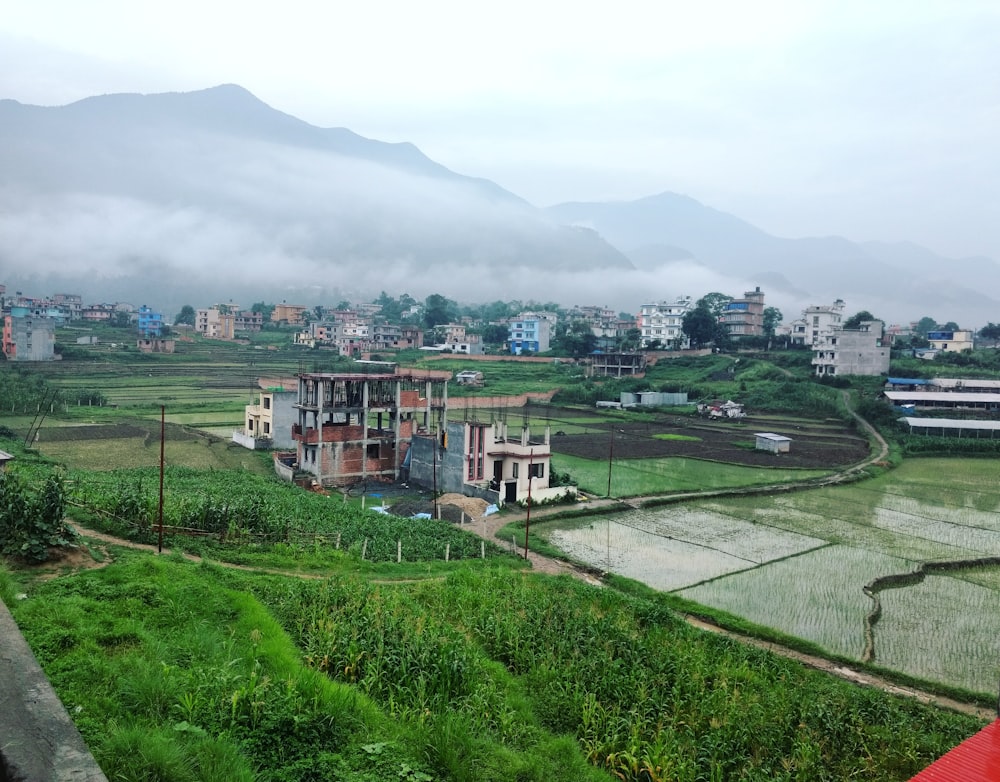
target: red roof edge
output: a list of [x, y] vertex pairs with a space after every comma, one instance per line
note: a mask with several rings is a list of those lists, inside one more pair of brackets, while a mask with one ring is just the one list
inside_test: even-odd
[[951, 750], [915, 776], [909, 782], [1000, 782], [1000, 718]]

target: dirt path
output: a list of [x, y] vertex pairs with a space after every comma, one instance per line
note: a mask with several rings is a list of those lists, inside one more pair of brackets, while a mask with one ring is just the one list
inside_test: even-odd
[[[724, 635], [735, 640], [755, 646], [861, 686], [872, 687], [897, 696], [911, 698], [927, 704], [974, 716], [987, 721], [997, 716], [993, 710], [930, 693], [916, 688], [901, 686], [881, 677], [849, 667], [822, 657], [806, 654], [782, 645], [727, 630], [697, 617], [685, 615], [686, 622], [702, 630]], [[844, 391], [844, 401], [859, 424], [879, 446], [877, 452], [858, 464], [850, 466], [816, 483], [831, 484], [850, 479], [858, 472], [871, 465], [885, 460], [889, 450], [888, 444], [873, 426], [850, 408], [848, 392]], [[528, 557], [534, 571], [551, 574], [569, 574], [591, 584], [602, 585], [598, 578], [568, 563], [541, 555], [529, 550]], [[503, 526], [526, 518], [526, 513], [489, 516], [469, 524], [464, 528], [492, 542], [497, 542], [496, 534]], [[740, 492], [734, 490], [727, 492], [695, 492], [672, 496], [682, 500]], [[590, 509], [597, 513], [602, 507], [619, 506], [622, 501], [611, 499], [590, 500]], [[539, 521], [561, 512], [561, 508], [537, 510], [533, 517]], [[763, 487], [763, 491], [786, 491], [795, 486], [791, 484], [777, 484], [770, 487]], [[762, 489], [756, 488], [753, 493], [760, 493]]]
[[[862, 686], [874, 687], [891, 694], [988, 720], [995, 716], [991, 710], [933, 694], [914, 688], [900, 686], [887, 680], [820, 657], [806, 654], [775, 643], [729, 631], [697, 617], [685, 615], [686, 622], [702, 630], [718, 634], [746, 643]], [[528, 551], [533, 571], [554, 575], [569, 574], [597, 586], [602, 585], [600, 580], [565, 562]], [[158, 546], [139, 543], [100, 532], [72, 522], [71, 526], [86, 540], [157, 554]], [[467, 524], [464, 528], [494, 542], [497, 530], [512, 520], [508, 515], [499, 519], [494, 516], [481, 521]], [[323, 579], [325, 574], [307, 573], [216, 562], [221, 567], [307, 579]], [[81, 553], [69, 560], [61, 560], [58, 566], [61, 572], [68, 568], [78, 569], [104, 567], [112, 561], [110, 557], [99, 563]], [[193, 562], [202, 562], [201, 557], [189, 554], [181, 554], [186, 559]], [[172, 555], [173, 551], [164, 547], [162, 555]], [[606, 505], [615, 501], [598, 501]], [[52, 577], [59, 574], [54, 571], [50, 571]]]
[[[686, 615], [687, 623], [704, 631], [715, 633], [746, 643], [862, 686], [873, 687], [897, 696], [911, 698], [927, 704], [974, 716], [986, 721], [996, 717], [993, 711], [973, 704], [958, 701], [914, 688], [901, 686], [885, 679], [818, 656], [809, 655], [775, 643], [727, 630], [697, 617]], [[527, 554], [533, 571], [551, 575], [567, 574], [596, 586], [602, 586], [602, 581], [592, 574], [570, 563], [545, 556], [529, 550]], [[527, 512], [493, 514], [460, 526], [492, 543], [498, 543], [497, 532], [510, 523], [527, 519]], [[879, 452], [858, 464], [840, 471], [823, 482], [836, 483], [870, 465], [884, 460], [888, 452], [888, 444], [872, 426], [852, 410], [853, 415], [879, 446]], [[125, 540], [72, 523], [77, 532], [85, 539], [154, 553], [158, 553], [158, 546]], [[325, 575], [263, 568], [219, 562], [220, 566], [248, 571], [311, 579], [322, 579]], [[598, 514], [602, 508], [620, 507], [622, 500], [606, 499], [590, 499], [588, 509]], [[540, 521], [563, 512], [565, 507], [537, 508], [531, 518]], [[674, 495], [679, 499], [718, 496], [719, 491]], [[790, 485], [780, 484], [768, 488], [774, 491], [786, 491]], [[200, 562], [202, 558], [189, 554], [181, 554], [189, 561]], [[89, 567], [103, 567], [110, 559], [102, 563], [93, 561]], [[523, 556], [524, 547], [517, 547], [517, 552]], [[163, 554], [171, 555], [170, 549], [163, 549]], [[74, 564], [63, 561], [62, 567]], [[845, 403], [849, 401], [845, 391]]]

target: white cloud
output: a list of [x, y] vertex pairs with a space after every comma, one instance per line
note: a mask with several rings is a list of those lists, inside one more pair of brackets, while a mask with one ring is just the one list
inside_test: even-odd
[[282, 4], [220, 0], [216, 2], [129, 3], [122, 0], [11, 3], [0, 20], [0, 95], [29, 103], [58, 104], [104, 92], [192, 90], [227, 82], [239, 83], [276, 108], [321, 126], [342, 126], [383, 141], [412, 141], [433, 159], [461, 173], [489, 178], [540, 206], [564, 200], [630, 199], [665, 190], [684, 192], [782, 235], [841, 234], [853, 239], [914, 239], [945, 255], [987, 254], [1000, 258], [997, 181], [1000, 78], [995, 43], [1000, 36], [1000, 6], [989, 0], [872, 3], [846, 0], [693, 3], [514, 1], [501, 7], [441, 0], [335, 4], [295, 0]]

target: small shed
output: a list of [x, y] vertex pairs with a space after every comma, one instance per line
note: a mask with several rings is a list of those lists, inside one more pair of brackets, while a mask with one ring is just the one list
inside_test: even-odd
[[3, 472], [6, 467], [7, 463], [14, 459], [14, 456], [4, 451], [0, 450], [0, 472]]
[[478, 371], [467, 370], [457, 373], [456, 380], [459, 385], [465, 385], [477, 387], [481, 387], [485, 386], [483, 373]]
[[786, 453], [790, 451], [790, 446], [792, 441], [789, 437], [774, 433], [755, 433], [756, 442], [755, 446], [757, 450], [763, 450], [775, 453]]

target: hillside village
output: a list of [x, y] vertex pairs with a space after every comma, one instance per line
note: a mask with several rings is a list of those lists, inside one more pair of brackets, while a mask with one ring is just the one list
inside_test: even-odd
[[[555, 469], [553, 461], [602, 452], [609, 441], [624, 462], [693, 455], [715, 469], [738, 453], [740, 465], [813, 467], [858, 463], [868, 452], [867, 441], [842, 423], [788, 417], [772, 431], [744, 430], [744, 405], [720, 400], [696, 404], [698, 437], [679, 433], [677, 415], [662, 417], [657, 432], [625, 407], [688, 405], [687, 393], [637, 390], [596, 406], [612, 408], [599, 434], [555, 431], [549, 420], [509, 420], [506, 404], [524, 406], [531, 398], [550, 401], [553, 394], [522, 393], [516, 402], [490, 396], [490, 359], [504, 359], [519, 372], [537, 362], [552, 363], [603, 381], [640, 378], [669, 356], [716, 362], [717, 368], [753, 363], [764, 352], [784, 353], [821, 382], [796, 386], [851, 384], [854, 375], [871, 381], [853, 389], [861, 398], [875, 388], [915, 436], [977, 441], [996, 437], [997, 381], [888, 376], [892, 352], [930, 360], [941, 353], [961, 355], [996, 339], [992, 324], [976, 333], [926, 319], [903, 326], [887, 326], [867, 311], [848, 315], [844, 300], [811, 306], [786, 325], [758, 287], [737, 298], [715, 293], [641, 305], [635, 318], [603, 307], [497, 303], [478, 312], [435, 295], [420, 303], [407, 296], [366, 303], [339, 302], [335, 307], [277, 304], [186, 306], [172, 317], [144, 304], [86, 304], [72, 293], [33, 298], [0, 287], [4, 320], [3, 353], [10, 369], [42, 364], [59, 371], [61, 362], [110, 351], [122, 352], [131, 366], [138, 353], [160, 354], [163, 359], [142, 356], [138, 366], [165, 367], [201, 345], [223, 350], [274, 349], [313, 360], [288, 362], [285, 377], [255, 377], [254, 400], [243, 409], [243, 426], [225, 447], [227, 453], [261, 450], [280, 478], [310, 490], [296, 494], [296, 503], [318, 498], [340, 513], [357, 493], [381, 498], [383, 491], [429, 492], [474, 502], [486, 536], [486, 515], [520, 505], [529, 517], [534, 504], [591, 502], [603, 496]], [[608, 449], [606, 502], [612, 502], [611, 470], [625, 472], [621, 461], [613, 463]], [[372, 532], [366, 532], [350, 549], [364, 561]], [[473, 388], [462, 392], [449, 399], [449, 382]], [[431, 513], [416, 513], [404, 522], [413, 528]], [[318, 356], [329, 357], [321, 369], [305, 370]], [[404, 544], [401, 533], [394, 541], [397, 564]], [[73, 429], [110, 429], [93, 421]], [[457, 361], [421, 362], [450, 353]], [[786, 386], [792, 385], [776, 364], [772, 369]], [[91, 486], [97, 480], [91, 475], [78, 486]], [[457, 550], [445, 546], [444, 563]], [[632, 550], [628, 559], [641, 560], [640, 550]], [[810, 446], [815, 462], [803, 460]], [[968, 731], [945, 742], [956, 744]]]
[[[335, 307], [256, 303], [247, 309], [232, 302], [196, 308], [187, 304], [172, 318], [144, 304], [85, 304], [79, 295], [59, 293], [40, 299], [0, 288], [4, 321], [3, 352], [9, 362], [57, 361], [66, 347], [56, 345], [56, 328], [73, 335], [81, 348], [100, 344], [99, 325], [114, 326], [134, 335], [135, 343], [117, 346], [144, 353], [173, 354], [195, 339], [248, 342], [271, 331], [291, 350], [320, 351], [360, 362], [335, 373], [299, 373], [297, 377], [259, 378], [256, 398], [245, 408], [242, 429], [233, 432], [233, 441], [246, 448], [274, 450], [275, 471], [285, 479], [319, 487], [343, 487], [370, 480], [412, 483], [478, 497], [496, 505], [572, 497], [576, 490], [551, 481], [551, 431], [512, 426], [489, 415], [475, 415], [476, 400], [466, 399], [460, 421], [453, 401], [448, 401], [448, 381], [472, 387], [484, 387], [489, 372], [407, 371], [394, 359], [402, 351], [473, 358], [489, 353], [517, 357], [565, 357], [583, 364], [589, 377], [639, 377], [665, 352], [771, 349], [812, 351], [811, 367], [817, 379], [888, 374], [892, 345], [904, 345], [915, 355], [931, 359], [938, 351], [963, 352], [973, 348], [973, 332], [926, 322], [887, 327], [868, 312], [846, 317], [844, 300], [811, 306], [786, 325], [778, 309], [765, 306], [765, 293], [758, 287], [737, 297], [711, 292], [696, 301], [690, 296], [640, 305], [636, 316], [589, 304], [563, 309], [552, 303], [535, 306], [514, 302], [465, 309], [435, 293], [421, 303], [405, 294], [396, 300], [384, 292], [374, 303], [339, 302]], [[687, 403], [686, 395], [643, 392], [600, 403], [604, 407]], [[743, 406], [727, 399], [699, 404], [707, 418], [743, 418]], [[789, 437], [767, 432], [758, 437], [758, 448], [788, 450]], [[914, 399], [890, 400], [904, 414], [913, 412]]]
[[245, 340], [267, 329], [286, 331], [290, 343], [301, 348], [334, 351], [340, 356], [360, 358], [412, 349], [472, 356], [494, 353], [517, 355], [593, 356], [601, 373], [626, 374], [641, 364], [640, 353], [662, 350], [768, 348], [812, 349], [816, 376], [885, 374], [891, 348], [907, 348], [920, 358], [931, 358], [939, 352], [972, 351], [977, 337], [994, 343], [1000, 329], [991, 323], [978, 331], [949, 323], [941, 325], [926, 317], [905, 325], [887, 325], [868, 312], [849, 319], [844, 300], [810, 306], [786, 323], [780, 310], [765, 305], [765, 293], [758, 287], [737, 297], [714, 292], [695, 300], [690, 295], [640, 304], [635, 315], [595, 305], [577, 305], [565, 309], [554, 303], [497, 302], [479, 307], [465, 307], [434, 293], [422, 303], [405, 294], [395, 299], [383, 292], [374, 302], [341, 302], [334, 306], [258, 302], [248, 309], [233, 302], [184, 307], [174, 318], [150, 306], [127, 303], [85, 303], [80, 295], [67, 293], [32, 296], [0, 286], [0, 309], [3, 315], [3, 358], [12, 362], [59, 360], [55, 329], [67, 326], [81, 331], [76, 341], [82, 345], [99, 338], [84, 331], [88, 326], [102, 324], [135, 329], [138, 351], [170, 353], [192, 335], [221, 340]]

